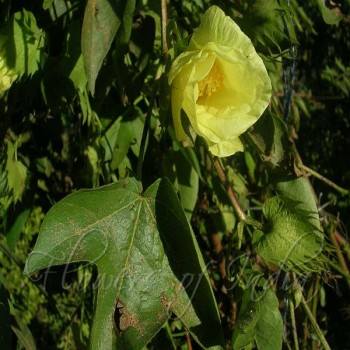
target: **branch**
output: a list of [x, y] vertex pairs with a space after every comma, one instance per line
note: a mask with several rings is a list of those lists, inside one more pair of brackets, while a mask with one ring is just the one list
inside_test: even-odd
[[162, 46], [162, 50], [165, 57], [168, 53], [167, 36], [167, 24], [168, 20], [167, 11], [167, 0], [161, 0], [161, 34]]
[[331, 349], [321, 330], [308, 305], [306, 301], [302, 292], [301, 287], [294, 273], [293, 274], [293, 278], [297, 288], [300, 290], [301, 294], [301, 302], [302, 306], [316, 333], [322, 345], [325, 350], [331, 350]]
[[255, 220], [250, 217], [247, 217], [240, 205], [235, 194], [234, 193], [230, 183], [229, 182], [226, 175], [224, 170], [218, 157], [214, 157], [213, 162], [217, 172], [220, 179], [224, 185], [228, 196], [231, 202], [240, 221], [253, 226], [259, 229], [262, 229], [263, 225], [259, 222]]
[[322, 175], [318, 173], [310, 168], [302, 164], [299, 164], [298, 167], [308, 173], [319, 179], [324, 182], [328, 185], [342, 194], [345, 195], [349, 194], [349, 190], [343, 188], [339, 186], [333, 182]]

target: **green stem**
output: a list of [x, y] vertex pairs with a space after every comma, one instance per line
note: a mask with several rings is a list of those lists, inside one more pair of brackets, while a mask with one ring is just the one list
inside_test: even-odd
[[145, 153], [146, 143], [152, 114], [156, 99], [157, 91], [158, 93], [159, 83], [160, 77], [163, 72], [164, 65], [160, 65], [157, 71], [152, 92], [151, 99], [148, 108], [147, 112], [144, 126], [140, 145], [140, 149], [137, 167], [137, 179], [141, 181], [142, 179], [142, 169]]
[[289, 307], [290, 317], [291, 321], [293, 338], [294, 344], [294, 348], [295, 350], [299, 350], [298, 336], [297, 332], [295, 316], [294, 309], [294, 303], [292, 299], [293, 298], [289, 298]]
[[301, 291], [301, 303], [304, 310], [308, 319], [309, 319], [318, 337], [322, 345], [325, 350], [331, 350], [331, 349], [321, 330], [306, 301], [303, 294], [302, 295], [301, 287], [298, 282], [296, 277], [294, 273], [293, 275], [294, 283], [296, 283], [297, 288]]
[[318, 173], [312, 169], [302, 164], [299, 164], [298, 167], [308, 173], [319, 179], [324, 182], [328, 185], [342, 194], [345, 195], [349, 194], [349, 190], [343, 188], [339, 186], [333, 182], [322, 175]]
[[334, 231], [331, 227], [330, 232], [330, 238], [336, 250], [336, 254], [339, 262], [341, 266], [341, 268], [338, 267], [337, 264], [334, 264], [333, 267], [342, 274], [345, 278], [347, 285], [350, 291], [350, 274], [346, 262], [342, 253], [339, 245], [336, 239], [334, 233]]

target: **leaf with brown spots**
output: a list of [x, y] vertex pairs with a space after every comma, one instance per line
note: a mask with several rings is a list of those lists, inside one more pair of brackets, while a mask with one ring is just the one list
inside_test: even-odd
[[44, 219], [35, 248], [28, 258], [24, 272], [29, 275], [40, 269], [55, 265], [81, 261], [86, 261], [97, 266], [99, 275], [97, 300], [90, 345], [92, 349], [141, 349], [148, 343], [172, 314], [180, 318], [192, 335], [204, 349], [222, 349], [222, 333], [217, 309], [204, 263], [195, 238], [174, 190], [169, 181], [165, 179], [158, 180], [143, 193], [140, 183], [133, 179], [127, 179], [123, 181], [96, 189], [79, 191], [68, 196], [54, 206]]

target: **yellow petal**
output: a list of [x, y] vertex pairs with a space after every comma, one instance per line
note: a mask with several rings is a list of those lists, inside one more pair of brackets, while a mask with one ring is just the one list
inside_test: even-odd
[[238, 25], [219, 8], [216, 6], [211, 6], [202, 17], [200, 27], [194, 32], [189, 45], [189, 50], [194, 50], [203, 48], [208, 42], [212, 42], [219, 46], [224, 46], [232, 48], [235, 48], [245, 54], [256, 53], [250, 40], [241, 30]]
[[263, 62], [255, 50], [250, 40], [240, 29], [230, 17], [225, 16], [224, 12], [214, 5], [203, 15], [201, 24], [192, 36], [188, 51], [180, 55], [174, 62], [169, 74], [169, 82], [172, 86], [172, 110], [177, 139], [182, 140], [186, 139], [186, 135], [181, 122], [181, 109], [184, 110], [195, 133], [204, 138], [211, 152], [221, 157], [231, 155], [244, 149], [239, 136], [258, 120], [268, 105], [271, 97], [271, 83]]
[[231, 155], [237, 152], [240, 152], [244, 150], [243, 144], [242, 143], [238, 137], [231, 140], [228, 140], [220, 143], [208, 144], [209, 148], [209, 151], [214, 155], [220, 157], [226, 157]]

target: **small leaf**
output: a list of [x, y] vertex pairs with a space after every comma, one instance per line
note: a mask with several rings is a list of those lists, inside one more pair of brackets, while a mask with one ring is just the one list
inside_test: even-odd
[[21, 199], [22, 196], [25, 189], [27, 176], [27, 169], [22, 162], [17, 159], [16, 150], [17, 152], [15, 145], [8, 141], [7, 148], [7, 160], [6, 165], [7, 179], [7, 183], [8, 189], [12, 192], [15, 202]]
[[176, 195], [169, 181], [164, 179], [157, 181], [141, 195], [142, 187], [135, 179], [129, 179], [93, 190], [79, 191], [66, 197], [52, 208], [44, 219], [34, 251], [29, 255], [25, 269], [25, 274], [31, 274], [40, 269], [54, 265], [80, 261], [86, 261], [97, 265], [99, 275], [97, 301], [90, 345], [92, 349], [141, 349], [158, 331], [171, 314], [175, 313], [189, 330], [194, 338], [206, 349], [221, 349], [222, 337], [218, 312], [203, 261], [197, 243]]
[[268, 223], [268, 230], [264, 234], [260, 231], [254, 231], [254, 246], [258, 254], [262, 256], [267, 263], [273, 263], [283, 268], [289, 268], [297, 272], [304, 271], [316, 271], [320, 269], [321, 258], [320, 256], [323, 245], [323, 238], [322, 233], [317, 226], [314, 225], [315, 219], [315, 213], [304, 209], [302, 203], [284, 196], [277, 196], [268, 200], [264, 203], [263, 210], [264, 215]]
[[109, 51], [112, 42], [119, 27], [121, 22], [119, 10], [115, 3], [107, 0], [88, 0], [85, 11], [82, 32], [82, 49], [84, 62], [88, 77], [90, 92], [94, 95], [96, 80], [104, 59]]
[[344, 17], [344, 16], [341, 11], [339, 5], [330, 1], [322, 0], [317, 0], [317, 3], [322, 15], [323, 19], [327, 24], [332, 25], [338, 24]]

